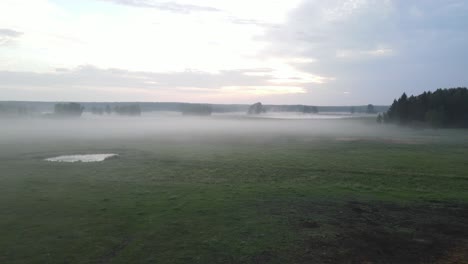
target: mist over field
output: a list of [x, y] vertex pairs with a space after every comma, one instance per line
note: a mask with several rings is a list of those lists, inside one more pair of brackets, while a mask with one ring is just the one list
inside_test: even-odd
[[9, 119], [3, 121], [4, 126], [0, 133], [0, 140], [4, 141], [27, 140], [62, 140], [67, 138], [74, 139], [140, 138], [167, 140], [206, 140], [231, 141], [237, 139], [248, 138], [261, 141], [270, 138], [285, 136], [327, 137], [331, 138], [342, 137], [402, 137], [412, 130], [395, 126], [381, 126], [374, 121], [375, 115], [364, 115], [358, 116], [329, 114], [323, 115], [276, 114], [255, 117], [251, 117], [243, 114], [216, 115], [209, 117], [182, 116], [178, 113], [146, 113], [139, 117], [99, 116], [85, 115], [81, 118], [49, 118]]
[[379, 264], [468, 264], [468, 0], [246, 0], [0, 0], [0, 264]]
[[61, 263], [71, 259], [90, 263], [133, 262], [151, 263], [156, 259], [163, 263], [224, 263], [231, 260], [238, 263], [272, 263], [346, 263], [350, 259], [358, 261], [364, 258], [379, 261], [383, 259], [396, 263], [424, 263], [428, 260], [465, 259], [457, 245], [465, 241], [467, 228], [464, 216], [467, 210], [466, 153], [468, 138], [464, 130], [451, 129], [416, 128], [377, 123], [375, 114], [322, 113], [318, 114], [284, 113], [269, 113], [251, 116], [244, 113], [215, 114], [210, 116], [186, 116], [172, 112], [145, 113], [140, 116], [94, 115], [86, 113], [79, 117], [50, 116], [11, 118], [2, 119], [0, 134], [0, 209], [3, 215], [0, 221], [4, 231], [0, 246], [4, 249], [0, 256], [2, 262], [18, 263], [43, 262]]

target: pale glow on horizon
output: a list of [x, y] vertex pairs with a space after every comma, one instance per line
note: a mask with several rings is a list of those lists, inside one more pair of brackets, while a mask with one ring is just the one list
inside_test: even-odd
[[[267, 43], [258, 39], [272, 26], [285, 22], [289, 11], [296, 7], [301, 1], [280, 0], [272, 2], [267, 0], [249, 1], [224, 1], [202, 0], [197, 1], [181, 0], [176, 3], [212, 7], [220, 12], [200, 12], [184, 13], [170, 12], [153, 8], [143, 8], [118, 4], [103, 0], [84, 0], [83, 4], [94, 8], [81, 10], [79, 2], [71, 3], [66, 6], [51, 0], [5, 0], [0, 3], [0, 28], [10, 28], [23, 34], [5, 53], [0, 48], [0, 70], [42, 73], [55, 73], [57, 69], [74, 69], [87, 65], [102, 69], [119, 69], [130, 72], [181, 73], [191, 70], [215, 74], [225, 71], [246, 69], [246, 75], [264, 76], [272, 84], [263, 88], [251, 85], [224, 87], [218, 87], [219, 91], [206, 88], [206, 92], [224, 94], [228, 91], [237, 93], [254, 94], [272, 94], [301, 93], [305, 91], [302, 85], [309, 83], [323, 84], [327, 78], [299, 71], [291, 64], [311, 63], [315, 60], [308, 58], [278, 58], [259, 55], [266, 47]], [[248, 72], [248, 69], [269, 68], [269, 72]], [[158, 80], [148, 80], [146, 84], [158, 85]], [[143, 92], [135, 87], [134, 93]], [[183, 86], [173, 88], [183, 90]], [[260, 8], [265, 9], [259, 13]], [[204, 89], [195, 85], [199, 89]]]
[[306, 93], [305, 89], [301, 87], [291, 86], [226, 86], [221, 88], [222, 93], [234, 94], [238, 93], [239, 94], [246, 93], [244, 94], [261, 95], [268, 95], [268, 94], [272, 95], [291, 94], [295, 94]]

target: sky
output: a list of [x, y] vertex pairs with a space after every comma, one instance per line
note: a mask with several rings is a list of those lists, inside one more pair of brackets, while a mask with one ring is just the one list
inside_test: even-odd
[[468, 1], [460, 0], [194, 0], [0, 0], [0, 100], [55, 101], [128, 101], [222, 103], [253, 103], [259, 101], [271, 104], [344, 105], [374, 104], [387, 105], [403, 93], [418, 94], [424, 91], [451, 87], [468, 86]]

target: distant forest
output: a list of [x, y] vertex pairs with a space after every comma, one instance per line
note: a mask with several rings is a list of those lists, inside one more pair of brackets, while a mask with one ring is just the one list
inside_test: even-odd
[[[98, 115], [110, 114], [127, 115], [139, 115], [143, 112], [162, 111], [169, 111], [180, 112], [189, 116], [192, 112], [195, 114], [208, 115], [212, 113], [225, 113], [242, 112], [247, 113], [251, 105], [245, 104], [198, 104], [170, 102], [79, 102], [79, 106], [83, 107], [83, 111], [72, 112], [75, 114], [82, 112], [86, 112]], [[263, 112], [286, 112], [309, 113], [331, 112], [354, 113], [381, 113], [388, 110], [389, 106], [372, 106], [372, 112], [369, 112], [369, 105], [351, 106], [314, 106], [297, 104], [299, 105], [262, 105]], [[61, 111], [54, 107], [59, 104], [64, 105], [72, 103], [50, 102], [7, 101], [0, 102], [0, 116], [30, 116], [48, 113], [57, 113]]]
[[205, 104], [186, 104], [181, 107], [181, 113], [184, 115], [193, 115], [204, 116], [208, 116], [212, 114], [212, 109], [211, 105]]
[[68, 116], [74, 116], [78, 117], [81, 116], [83, 111], [84, 111], [84, 107], [77, 103], [58, 103], [60, 104], [55, 104], [54, 109], [54, 113], [57, 115], [70, 117]]
[[434, 92], [425, 92], [417, 96], [407, 96], [405, 92], [399, 99], [394, 101], [387, 112], [377, 118], [379, 122], [394, 123], [405, 125], [462, 128], [468, 128], [468, 89], [464, 87], [458, 87], [460, 88], [439, 89]]

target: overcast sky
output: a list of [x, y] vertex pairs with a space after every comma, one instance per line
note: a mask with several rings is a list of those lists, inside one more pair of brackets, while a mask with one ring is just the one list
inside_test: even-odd
[[444, 87], [468, 86], [468, 1], [460, 0], [201, 0], [0, 0], [0, 100], [77, 101], [167, 101], [225, 103], [252, 103], [258, 101], [269, 103], [324, 105], [389, 104], [404, 92], [412, 94]]

